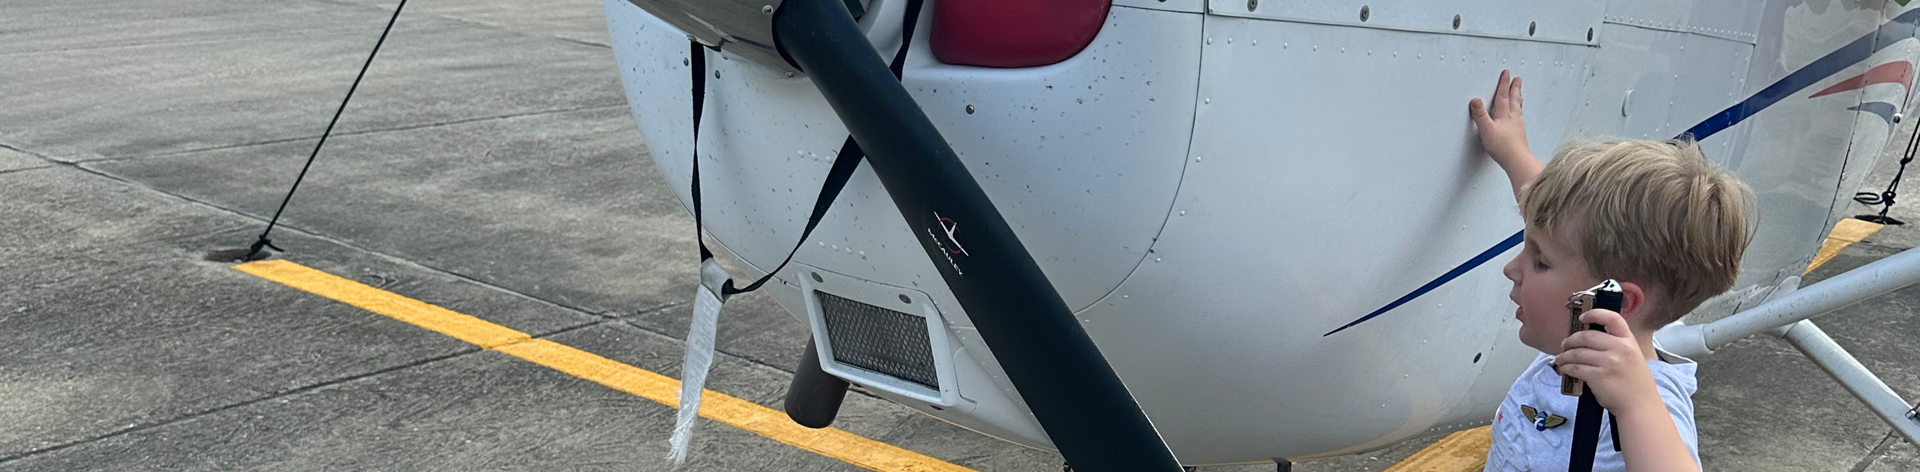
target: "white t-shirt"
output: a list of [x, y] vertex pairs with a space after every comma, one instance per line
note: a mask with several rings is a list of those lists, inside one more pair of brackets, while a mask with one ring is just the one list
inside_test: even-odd
[[[1487, 460], [1486, 471], [1567, 471], [1578, 398], [1560, 393], [1560, 375], [1552, 368], [1553, 357], [1542, 353], [1515, 382], [1496, 414], [1492, 426], [1492, 441]], [[1698, 464], [1697, 439], [1691, 396], [1697, 389], [1696, 365], [1693, 361], [1664, 351], [1655, 350], [1662, 361], [1647, 361], [1657, 389], [1690, 453]], [[1593, 471], [1626, 471], [1623, 455], [1614, 451], [1611, 426], [1603, 417]], [[1527, 414], [1528, 410], [1535, 412], [1531, 419]]]

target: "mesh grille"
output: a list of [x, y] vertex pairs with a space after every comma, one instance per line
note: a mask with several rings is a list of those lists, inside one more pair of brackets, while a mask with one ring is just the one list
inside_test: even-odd
[[838, 362], [894, 377], [937, 390], [938, 382], [925, 318], [855, 301], [823, 292], [816, 292], [824, 316], [833, 357]]

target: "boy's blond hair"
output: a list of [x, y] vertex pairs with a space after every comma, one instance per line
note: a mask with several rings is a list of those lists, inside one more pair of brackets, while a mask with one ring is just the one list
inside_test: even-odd
[[1656, 329], [1687, 314], [1706, 300], [1731, 288], [1738, 274], [1738, 267], [1752, 234], [1749, 212], [1755, 205], [1754, 192], [1731, 173], [1713, 167], [1697, 143], [1690, 140], [1659, 141], [1631, 140], [1595, 142], [1572, 142], [1560, 148], [1521, 197], [1521, 213], [1531, 226], [1552, 233], [1570, 218], [1584, 218], [1586, 231], [1573, 236], [1594, 276], [1656, 285], [1664, 295], [1659, 312], [1643, 314], [1635, 325]]

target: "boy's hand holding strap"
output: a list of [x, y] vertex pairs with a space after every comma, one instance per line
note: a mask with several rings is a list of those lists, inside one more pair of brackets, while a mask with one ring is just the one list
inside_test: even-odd
[[[1574, 432], [1569, 460], [1568, 472], [1591, 472], [1596, 452], [1602, 408], [1591, 389], [1587, 389], [1582, 381], [1562, 373], [1562, 394], [1581, 396], [1574, 421]], [[1616, 281], [1609, 279], [1592, 288], [1572, 294], [1567, 305], [1570, 316], [1570, 331], [1576, 333], [1583, 330], [1605, 330], [1604, 325], [1581, 323], [1580, 316], [1589, 310], [1596, 309], [1620, 311], [1624, 300], [1624, 292]], [[1618, 425], [1615, 421], [1613, 442], [1616, 452], [1619, 451]]]

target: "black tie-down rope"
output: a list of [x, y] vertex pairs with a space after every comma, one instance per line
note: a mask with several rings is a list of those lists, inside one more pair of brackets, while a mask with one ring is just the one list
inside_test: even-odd
[[269, 237], [298, 187], [304, 179], [321, 150], [358, 87], [397, 19], [406, 4], [406, 0], [400, 0], [386, 26], [336, 111], [301, 170], [265, 229], [251, 246], [242, 261], [256, 260], [264, 248], [270, 248], [276, 251], [286, 251], [273, 244]]
[[1879, 193], [1869, 192], [1857, 192], [1853, 200], [1868, 206], [1883, 205], [1878, 214], [1858, 215], [1853, 218], [1865, 221], [1886, 225], [1905, 225], [1901, 220], [1888, 216], [1888, 212], [1895, 202], [1898, 186], [1906, 168], [1915, 158], [1916, 151], [1920, 151], [1920, 128], [1917, 128], [1910, 139], [1903, 157], [1899, 162], [1899, 167], [1891, 181], [1885, 190]]

